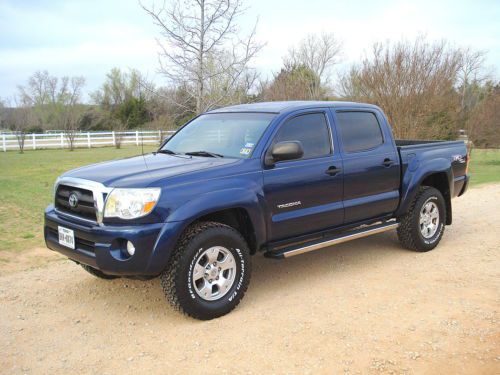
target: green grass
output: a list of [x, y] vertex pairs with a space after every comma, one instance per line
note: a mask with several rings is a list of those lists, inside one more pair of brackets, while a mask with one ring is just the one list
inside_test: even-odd
[[471, 175], [471, 186], [475, 186], [486, 183], [500, 182], [500, 150], [496, 149], [483, 150], [477, 149], [473, 149], [471, 155], [471, 160], [469, 168], [469, 172]]
[[[55, 180], [61, 173], [76, 167], [101, 161], [121, 158], [140, 154], [141, 149], [137, 147], [127, 147], [119, 150], [112, 148], [78, 149], [72, 152], [65, 150], [49, 150], [27, 151], [23, 155], [16, 152], [0, 153], [0, 251], [18, 251], [44, 245], [42, 229], [43, 225], [43, 212], [46, 206], [53, 201], [53, 185]], [[471, 182], [473, 186], [490, 182], [500, 182], [500, 150], [473, 150], [470, 171], [472, 178]], [[144, 151], [149, 152], [154, 147], [147, 147]]]
[[[26, 151], [23, 155], [13, 151], [5, 153], [0, 152], [0, 251], [16, 251], [44, 245], [43, 236], [43, 213], [46, 206], [53, 202], [53, 186], [56, 179], [59, 175], [68, 170], [76, 167], [106, 160], [116, 159], [141, 154], [141, 148], [133, 146], [120, 149], [110, 148], [77, 149], [71, 152], [67, 150], [48, 150]], [[145, 152], [150, 152], [154, 147], [145, 147]]]

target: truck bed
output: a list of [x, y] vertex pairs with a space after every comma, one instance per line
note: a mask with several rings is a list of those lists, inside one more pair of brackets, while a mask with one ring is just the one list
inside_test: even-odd
[[464, 141], [436, 141], [414, 140], [395, 140], [396, 145], [400, 156], [403, 179], [402, 181], [403, 191], [405, 184], [410, 184], [414, 177], [413, 175], [422, 171], [425, 164], [427, 166], [432, 165], [432, 170], [446, 170], [450, 162], [451, 164], [450, 177], [451, 183], [451, 198], [464, 193], [467, 179], [466, 175], [468, 155]]

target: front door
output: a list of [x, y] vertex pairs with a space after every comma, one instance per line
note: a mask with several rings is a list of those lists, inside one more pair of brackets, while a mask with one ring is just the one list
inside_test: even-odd
[[290, 141], [299, 141], [303, 147], [304, 155], [301, 159], [278, 162], [272, 167], [264, 170], [264, 194], [269, 208], [268, 227], [269, 241], [277, 241], [302, 234], [306, 234], [330, 227], [342, 224], [344, 215], [342, 202], [343, 186], [342, 163], [339, 151], [333, 149], [332, 132], [328, 119], [328, 114], [325, 110], [291, 115], [281, 125], [270, 148], [277, 142]]

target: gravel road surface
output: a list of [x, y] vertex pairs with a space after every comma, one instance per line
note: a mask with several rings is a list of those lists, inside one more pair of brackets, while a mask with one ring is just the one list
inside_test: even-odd
[[0, 278], [0, 373], [7, 374], [309, 374], [500, 374], [500, 184], [471, 189], [465, 196], [454, 200], [454, 224], [446, 229], [443, 240], [436, 250], [426, 253], [414, 253], [400, 248], [395, 233], [389, 232], [281, 261], [255, 256], [252, 280], [248, 292], [239, 307], [229, 315], [209, 322], [200, 322], [174, 312], [165, 301], [158, 279], [145, 282], [125, 279], [106, 281], [94, 278], [69, 260], [58, 259], [41, 268], [4, 273]]

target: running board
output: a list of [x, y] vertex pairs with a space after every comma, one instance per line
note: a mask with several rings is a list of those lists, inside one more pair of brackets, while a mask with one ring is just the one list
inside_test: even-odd
[[399, 222], [393, 222], [389, 223], [385, 223], [362, 228], [348, 232], [345, 232], [340, 235], [332, 237], [328, 239], [323, 238], [314, 242], [305, 243], [298, 246], [290, 246], [273, 251], [269, 251], [264, 254], [267, 257], [277, 259], [287, 258], [308, 252], [318, 250], [322, 248], [342, 243], [361, 238], [384, 232], [395, 229], [399, 226]]

